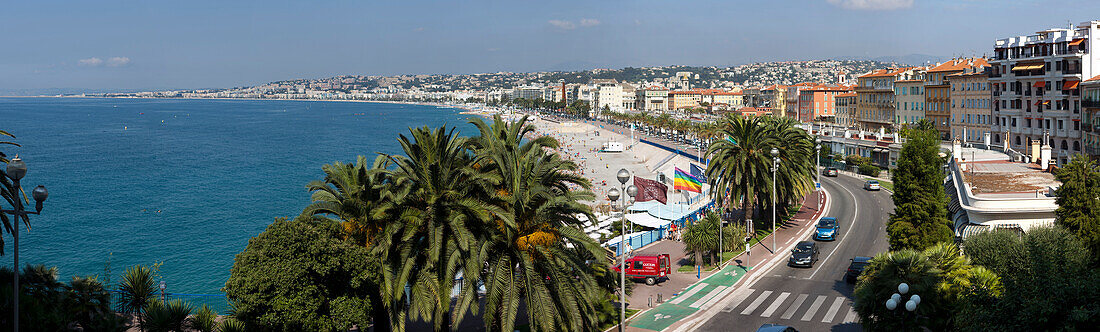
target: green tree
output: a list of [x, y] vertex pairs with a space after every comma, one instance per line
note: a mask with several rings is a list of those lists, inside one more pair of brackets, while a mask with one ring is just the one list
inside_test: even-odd
[[[388, 165], [388, 158], [379, 155], [371, 165], [364, 156], [359, 156], [355, 165], [338, 162], [321, 167], [325, 175], [324, 181], [311, 181], [306, 188], [313, 192], [310, 205], [304, 209], [298, 218], [325, 223], [339, 224], [343, 237], [367, 249], [373, 244], [391, 218], [389, 209], [393, 204], [384, 198], [389, 192], [389, 179], [384, 171]], [[372, 305], [372, 321], [376, 330], [390, 330], [390, 315], [381, 293], [381, 269], [370, 274], [371, 278], [366, 280], [369, 300]], [[381, 268], [377, 263], [370, 266]], [[371, 260], [379, 259], [372, 255]]]
[[1062, 184], [1057, 190], [1057, 199], [1056, 222], [1077, 236], [1091, 252], [1094, 258], [1100, 258], [1100, 172], [1097, 168], [1097, 164], [1087, 156], [1077, 153], [1066, 166], [1059, 169], [1055, 175]]
[[716, 256], [719, 250], [728, 251], [742, 247], [744, 243], [744, 232], [742, 227], [736, 226], [723, 227], [724, 238], [719, 241], [719, 228], [720, 216], [711, 210], [703, 219], [685, 227], [682, 237], [685, 247], [685, 253], [693, 256], [695, 265], [702, 265], [708, 261], [713, 264], [720, 264], [720, 259]]
[[204, 304], [197, 310], [192, 318], [190, 327], [196, 331], [201, 332], [215, 332], [218, 326], [216, 319], [217, 319], [217, 313]]
[[[855, 291], [854, 308], [861, 318], [860, 322], [867, 330], [882, 331], [945, 331], [953, 329], [955, 323], [954, 318], [964, 297], [974, 293], [996, 294], [1002, 288], [996, 274], [982, 267], [972, 266], [966, 256], [961, 256], [957, 247], [950, 243], [940, 243], [922, 251], [907, 249], [883, 253], [876, 256], [860, 276]], [[895, 310], [888, 310], [884, 304], [898, 289], [900, 282], [909, 285], [909, 291]], [[915, 312], [911, 313], [904, 308], [904, 302], [913, 294], [919, 295], [921, 300]]]
[[897, 162], [898, 168], [891, 173], [894, 190], [892, 197], [896, 208], [887, 225], [887, 233], [891, 250], [910, 249], [924, 250], [938, 243], [951, 240], [953, 235], [947, 219], [946, 198], [942, 181], [942, 169], [943, 161], [939, 154], [939, 134], [933, 129], [927, 129], [927, 125], [919, 125], [917, 129], [906, 130], [906, 139]]
[[582, 203], [593, 199], [588, 180], [576, 174], [579, 166], [547, 150], [558, 147], [558, 142], [548, 136], [533, 137], [534, 128], [525, 117], [514, 123], [509, 123], [496, 116], [490, 124], [478, 118], [471, 121], [481, 134], [471, 140], [471, 147], [479, 157], [480, 170], [492, 176], [495, 190], [490, 200], [513, 219], [513, 223], [499, 218], [479, 251], [485, 254], [486, 270], [483, 278], [487, 292], [484, 317], [487, 331], [513, 331], [520, 300], [526, 303], [527, 313], [532, 330], [555, 331], [584, 331], [598, 329], [597, 305], [609, 291], [599, 287], [591, 264], [607, 265], [605, 259], [586, 259], [606, 257], [606, 250], [579, 230], [586, 224], [577, 216], [586, 215], [588, 220], [595, 220], [590, 207]]
[[[483, 161], [467, 149], [468, 138], [455, 135], [453, 129], [420, 127], [411, 130], [411, 138], [401, 134], [399, 140], [405, 155], [386, 155], [396, 168], [388, 172], [394, 184], [393, 196], [395, 207], [400, 213], [387, 227], [375, 248], [382, 259], [383, 273], [383, 299], [393, 307], [391, 319], [397, 330], [403, 330], [406, 317], [432, 322], [436, 330], [450, 329], [452, 322], [458, 324], [466, 312], [462, 310], [451, 310], [451, 291], [461, 270], [463, 281], [455, 306], [468, 309], [476, 298], [475, 288], [484, 263], [485, 254], [478, 251], [491, 229], [501, 223], [515, 228], [513, 217], [488, 200], [494, 179], [490, 174], [480, 171]], [[409, 298], [406, 302], [406, 284], [409, 289]]]
[[274, 331], [346, 331], [354, 325], [364, 326], [368, 324], [372, 305], [368, 298], [373, 286], [371, 274], [379, 270], [377, 261], [372, 260], [369, 250], [351, 241], [343, 239], [344, 234], [338, 224], [330, 222], [313, 222], [278, 218], [265, 231], [251, 239], [243, 251], [236, 256], [230, 277], [222, 289], [235, 308], [235, 317], [255, 328], [263, 327]]
[[1003, 294], [979, 294], [969, 299], [958, 316], [959, 328], [965, 330], [1010, 331], [1093, 330], [1100, 322], [1100, 291], [1095, 286], [1100, 280], [1100, 272], [1090, 266], [1091, 258], [1084, 243], [1067, 230], [1059, 226], [1032, 228], [1024, 235], [1012, 230], [995, 230], [970, 236], [964, 243], [967, 253], [975, 264], [987, 267], [1001, 277], [1003, 284]]
[[[109, 294], [95, 277], [74, 277], [68, 285], [57, 280], [57, 268], [27, 264], [20, 275], [20, 324], [22, 330], [35, 331], [58, 331], [69, 330], [71, 326], [78, 326], [87, 331], [121, 331], [126, 329], [124, 321], [110, 310]], [[0, 325], [6, 329], [11, 327], [13, 295], [12, 287], [0, 287]], [[11, 285], [14, 275], [10, 267], [0, 267], [0, 284]]]
[[178, 299], [165, 303], [159, 299], [155, 298], [148, 303], [145, 312], [145, 319], [141, 322], [141, 327], [144, 331], [157, 332], [164, 332], [183, 331], [188, 324], [188, 318], [193, 310], [193, 306]]

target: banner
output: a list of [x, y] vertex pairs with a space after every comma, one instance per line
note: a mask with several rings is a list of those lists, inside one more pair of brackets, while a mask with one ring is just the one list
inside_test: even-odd
[[634, 184], [637, 190], [635, 201], [640, 202], [656, 200], [663, 204], [666, 204], [667, 186], [659, 182], [639, 177], [634, 177]]
[[675, 168], [674, 183], [674, 187], [675, 189], [701, 193], [701, 182], [696, 178], [686, 173], [682, 170], [678, 168]]
[[694, 164], [690, 164], [689, 171], [690, 169], [690, 174], [697, 179], [704, 182], [708, 180], [707, 179], [705, 175], [705, 170], [699, 166], [698, 166]]

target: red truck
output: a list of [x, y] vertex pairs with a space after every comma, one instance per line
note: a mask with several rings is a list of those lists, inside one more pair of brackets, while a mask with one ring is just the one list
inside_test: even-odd
[[[653, 285], [660, 281], [665, 280], [671, 272], [671, 263], [669, 254], [661, 254], [653, 256], [635, 256], [626, 259], [626, 277], [636, 280], [643, 279], [647, 285]], [[615, 265], [613, 269], [617, 274], [620, 270], [619, 265]]]

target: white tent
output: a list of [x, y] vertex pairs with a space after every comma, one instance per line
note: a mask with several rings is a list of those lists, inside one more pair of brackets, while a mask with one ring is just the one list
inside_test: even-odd
[[632, 214], [627, 214], [626, 219], [635, 224], [647, 227], [658, 228], [669, 225], [671, 221], [658, 218], [654, 217], [649, 213], [634, 213]]

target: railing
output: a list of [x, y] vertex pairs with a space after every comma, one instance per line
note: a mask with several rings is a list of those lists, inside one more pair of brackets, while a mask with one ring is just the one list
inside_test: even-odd
[[1086, 99], [1082, 100], [1081, 101], [1081, 106], [1084, 107], [1089, 108], [1087, 107], [1096, 108], [1100, 108], [1100, 100]]
[[[631, 237], [626, 240], [630, 248], [636, 250], [665, 238], [669, 231], [668, 226], [663, 226]], [[679, 228], [683, 228], [687, 223], [692, 223], [702, 217], [705, 212], [713, 208], [715, 204], [712, 202], [688, 214], [684, 217], [669, 223], [674, 224]], [[609, 246], [616, 256], [622, 255], [622, 241], [617, 244], [613, 244]]]

